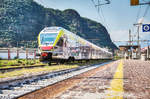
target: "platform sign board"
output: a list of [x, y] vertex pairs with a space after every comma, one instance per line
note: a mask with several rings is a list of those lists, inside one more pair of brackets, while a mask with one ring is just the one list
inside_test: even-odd
[[150, 32], [150, 24], [143, 24], [142, 27], [143, 32]]
[[139, 0], [130, 0], [130, 5], [133, 6], [139, 5]]

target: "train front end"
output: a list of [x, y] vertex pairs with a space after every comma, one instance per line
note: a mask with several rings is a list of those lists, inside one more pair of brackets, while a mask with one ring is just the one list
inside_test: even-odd
[[40, 61], [44, 62], [49, 61], [52, 59], [52, 55], [55, 48], [55, 46], [58, 41], [60, 37], [61, 31], [60, 33], [60, 28], [58, 27], [47, 27], [43, 29], [40, 33], [38, 37], [39, 52], [40, 56]]

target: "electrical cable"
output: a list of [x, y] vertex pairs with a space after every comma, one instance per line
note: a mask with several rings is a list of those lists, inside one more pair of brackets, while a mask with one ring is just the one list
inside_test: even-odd
[[[137, 23], [138, 20], [141, 12], [141, 5], [140, 5], [137, 13], [136, 18], [134, 23]], [[136, 31], [135, 30], [134, 28], [132, 32]]]
[[[110, 30], [107, 23], [106, 22], [102, 9], [100, 6], [96, 6], [95, 1], [93, 0], [91, 0], [95, 7], [98, 13], [98, 15], [102, 20], [101, 19], [102, 23], [106, 26], [106, 28]], [[98, 5], [100, 5], [100, 1], [98, 0]], [[100, 13], [101, 10], [101, 15]]]
[[100, 6], [100, 10], [105, 24], [108, 30], [110, 30], [110, 29], [106, 21], [102, 8]]
[[147, 13], [150, 6], [150, 5], [148, 5], [144, 13], [143, 17], [145, 17]]
[[139, 18], [141, 11], [141, 5], [140, 5], [138, 10], [135, 22], [136, 23]]
[[[98, 15], [102, 19], [102, 18], [99, 12], [99, 13], [96, 5], [94, 0], [91, 0], [98, 13]], [[102, 21], [103, 21], [103, 20]], [[102, 23], [103, 23], [103, 22]]]

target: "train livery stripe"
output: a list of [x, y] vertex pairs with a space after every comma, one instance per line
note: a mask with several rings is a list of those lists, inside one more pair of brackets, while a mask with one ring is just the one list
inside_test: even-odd
[[38, 42], [39, 46], [41, 46], [40, 39], [40, 34], [39, 32], [38, 38]]
[[107, 91], [107, 96], [106, 94], [107, 98], [105, 99], [123, 99], [123, 91], [124, 93], [123, 86], [123, 61], [121, 60], [119, 65], [118, 66], [113, 78], [111, 82], [110, 87]]
[[53, 45], [53, 48], [55, 46], [60, 38], [64, 33], [64, 31], [62, 29], [58, 34], [55, 41]]

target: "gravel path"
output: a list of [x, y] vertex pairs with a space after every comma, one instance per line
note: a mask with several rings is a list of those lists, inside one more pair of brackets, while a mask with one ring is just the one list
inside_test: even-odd
[[64, 92], [58, 96], [53, 99], [99, 99], [106, 98], [107, 96], [107, 89], [110, 88], [110, 82], [113, 77], [114, 73], [115, 72], [118, 65], [118, 61], [116, 62], [114, 62], [110, 64], [106, 65], [105, 66], [103, 69], [100, 69], [100, 68], [93, 72], [93, 74], [88, 76], [89, 75], [83, 76], [82, 75], [82, 79], [85, 79], [83, 80], [79, 83], [76, 84], [76, 85], [69, 89]]
[[[86, 82], [87, 82], [86, 84], [85, 82], [86, 85], [91, 84], [90, 86], [92, 85], [96, 87], [97, 85], [93, 85], [89, 80], [88, 83], [86, 80], [86, 79], [90, 79], [96, 81], [95, 84], [98, 80], [99, 79], [103, 80], [102, 84], [103, 83], [104, 83], [101, 87], [99, 91], [103, 90], [103, 89], [108, 87], [106, 86], [104, 87], [103, 85], [107, 82], [112, 78], [112, 73], [110, 72], [105, 72], [105, 71], [103, 72], [107, 75], [99, 77], [99, 74], [95, 75], [98, 71], [100, 75], [102, 75], [104, 74], [99, 72], [102, 71], [106, 69], [108, 69], [108, 70], [113, 72], [114, 71], [115, 67], [113, 66], [112, 65], [114, 64], [117, 62], [112, 62], [114, 63], [109, 63], [108, 65], [101, 66], [92, 70], [89, 71], [76, 76], [69, 79], [67, 79], [65, 80], [52, 85], [44, 88], [40, 90], [34, 92], [26, 95], [22, 97], [18, 98], [21, 99], [55, 99], [59, 98], [59, 94], [60, 96], [61, 94], [69, 89], [69, 90], [73, 88], [73, 89], [80, 90], [80, 89], [83, 90], [87, 90], [83, 87], [83, 88], [74, 88], [79, 85], [81, 81]], [[93, 93], [94, 89], [94, 88], [91, 89], [93, 90], [89, 89], [86, 91], [91, 92]], [[80, 87], [84, 86], [84, 84], [82, 84], [82, 82]], [[114, 68], [114, 69], [112, 69], [109, 67], [112, 66]], [[73, 98], [70, 99], [74, 99], [75, 95]], [[108, 75], [109, 73], [110, 75], [110, 76]], [[110, 83], [106, 84], [109, 85], [109, 84]], [[96, 76], [91, 76], [94, 75]], [[65, 98], [60, 98], [63, 99]], [[80, 99], [82, 99], [81, 97]], [[113, 64], [111, 65], [110, 64], [111, 64]]]
[[127, 99], [150, 99], [150, 60], [149, 62], [147, 61], [131, 60], [124, 60], [124, 78], [128, 78], [126, 79], [124, 79], [124, 98]]
[[[94, 74], [87, 78], [86, 76], [84, 79], [84, 80], [77, 84], [73, 87], [64, 92], [60, 95], [55, 98], [58, 99], [104, 99], [108, 98], [108, 89], [110, 88], [110, 84], [112, 80], [113, 76], [120, 61], [116, 61], [103, 69], [96, 71]], [[123, 60], [123, 98], [126, 99], [150, 99], [150, 61], [129, 60]]]
[[[79, 75], [70, 79], [60, 82], [48, 87], [49, 88], [45, 88], [29, 95], [21, 98], [19, 99], [31, 99], [31, 96], [32, 98], [33, 99], [120, 99], [124, 98], [125, 99], [150, 99], [150, 61], [129, 60], [123, 60], [123, 78], [115, 78], [113, 79], [115, 73], [121, 71], [115, 71], [118, 70], [119, 64], [122, 62], [119, 60], [103, 66]], [[118, 80], [121, 79], [123, 80], [123, 92], [120, 94], [123, 94], [123, 97], [121, 98], [115, 98], [112, 96], [113, 98], [109, 98], [111, 97], [107, 95], [112, 91], [108, 90], [114, 85], [111, 82], [114, 80]], [[119, 83], [114, 83], [117, 84], [113, 86], [115, 86]], [[32, 96], [36, 96], [34, 98]]]

